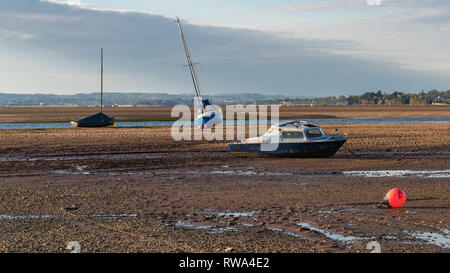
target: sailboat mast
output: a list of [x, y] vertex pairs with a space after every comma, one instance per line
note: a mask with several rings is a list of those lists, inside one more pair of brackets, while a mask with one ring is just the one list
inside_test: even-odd
[[177, 16], [177, 21], [184, 49], [188, 65], [192, 79], [195, 91], [197, 96], [200, 100], [201, 105], [202, 103], [202, 108], [204, 108], [203, 103], [201, 98], [201, 94], [199, 86], [198, 80], [190, 55], [189, 49], [186, 42], [179, 18]]
[[[103, 85], [103, 48], [101, 48], [101, 113], [103, 113]], [[102, 116], [103, 118], [103, 115]]]

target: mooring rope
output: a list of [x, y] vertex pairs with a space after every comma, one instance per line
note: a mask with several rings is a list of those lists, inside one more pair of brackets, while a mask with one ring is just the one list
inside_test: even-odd
[[352, 151], [344, 145], [342, 147], [349, 152], [354, 156], [358, 158], [363, 158]]

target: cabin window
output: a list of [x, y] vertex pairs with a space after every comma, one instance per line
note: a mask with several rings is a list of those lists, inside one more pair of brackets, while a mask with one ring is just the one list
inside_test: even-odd
[[309, 138], [314, 138], [321, 137], [322, 135], [322, 134], [321, 130], [320, 130], [316, 128], [312, 129], [310, 129], [306, 131], [306, 136]]
[[299, 131], [286, 131], [282, 132], [282, 137], [285, 139], [303, 139], [304, 137], [303, 132]]

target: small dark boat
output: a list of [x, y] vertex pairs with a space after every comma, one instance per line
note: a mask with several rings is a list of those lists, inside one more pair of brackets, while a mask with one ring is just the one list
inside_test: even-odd
[[329, 157], [334, 155], [346, 141], [345, 137], [337, 136], [329, 136], [325, 135], [321, 128], [317, 125], [310, 124], [304, 121], [294, 121], [270, 128], [268, 132], [261, 136], [237, 141], [233, 143], [228, 144], [228, 150], [233, 155], [265, 155], [280, 156], [303, 157]]
[[81, 119], [77, 121], [71, 121], [71, 125], [75, 127], [100, 127], [115, 126], [115, 121], [113, 117], [110, 117], [103, 113], [103, 47], [101, 50], [101, 94], [100, 113]]
[[75, 127], [98, 127], [115, 126], [114, 118], [108, 116], [101, 112], [96, 114], [77, 121], [72, 121], [71, 124]]

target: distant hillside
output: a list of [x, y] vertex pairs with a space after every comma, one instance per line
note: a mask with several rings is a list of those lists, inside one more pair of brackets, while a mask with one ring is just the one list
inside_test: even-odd
[[[309, 98], [297, 96], [267, 95], [248, 93], [223, 95], [205, 96], [214, 104], [220, 105], [235, 104], [272, 104], [295, 105], [403, 105], [450, 104], [450, 91], [442, 91], [433, 90], [416, 94], [399, 92], [389, 93], [384, 93], [380, 91], [374, 92], [367, 92], [361, 95], [337, 96], [332, 96], [317, 98]], [[100, 95], [97, 93], [84, 93], [72, 95], [30, 94], [18, 94], [0, 93], [0, 107], [29, 106], [99, 106], [100, 102]], [[178, 104], [189, 105], [193, 105], [193, 96], [189, 94], [184, 94], [174, 95], [162, 93], [105, 93], [104, 98], [104, 105], [107, 106], [173, 106]]]
[[[98, 106], [100, 103], [100, 95], [97, 93], [84, 93], [73, 95], [30, 94], [18, 94], [0, 93], [0, 106], [6, 107], [19, 106]], [[193, 105], [193, 96], [186, 94], [175, 95], [160, 93], [104, 93], [104, 105], [107, 106], [133, 105], [137, 106], [141, 105], [150, 106], [173, 106], [178, 104], [189, 105]], [[238, 103], [241, 104], [247, 104], [267, 100], [279, 100], [288, 98], [284, 96], [275, 96], [255, 94], [240, 94], [236, 95], [204, 96], [212, 101], [212, 103], [221, 105]]]

